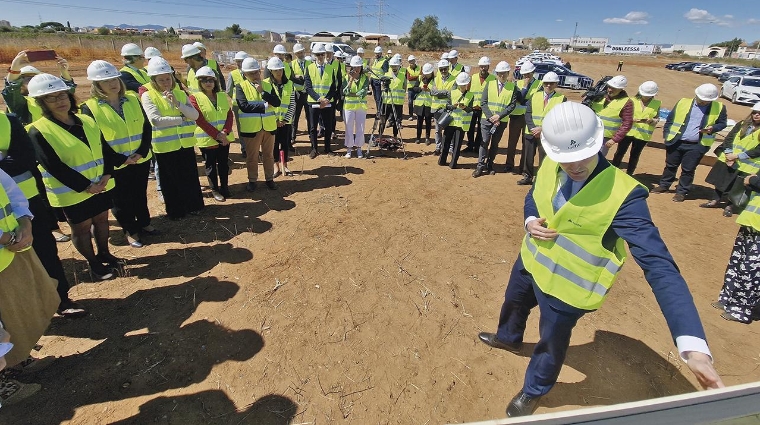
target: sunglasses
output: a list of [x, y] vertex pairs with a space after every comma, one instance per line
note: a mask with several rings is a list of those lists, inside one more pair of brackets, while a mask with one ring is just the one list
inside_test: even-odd
[[202, 78], [198, 80], [201, 84], [210, 83], [214, 84], [216, 80], [209, 78]]
[[750, 112], [752, 113], [750, 114], [755, 115], [760, 114], [760, 111], [756, 111], [754, 110]]
[[45, 103], [51, 104], [63, 101], [64, 100], [68, 100], [69, 96], [68, 92], [61, 92], [60, 94], [56, 95], [49, 95], [42, 98]]

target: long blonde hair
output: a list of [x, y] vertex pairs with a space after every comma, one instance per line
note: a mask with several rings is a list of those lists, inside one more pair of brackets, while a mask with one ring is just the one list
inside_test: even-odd
[[[742, 119], [741, 126], [739, 132], [739, 136], [740, 138], [745, 137], [746, 132], [748, 128], [751, 124], [754, 125], [754, 123], [752, 119], [752, 112], [751, 110], [749, 114], [743, 121]], [[760, 130], [760, 126], [756, 126], [753, 128], [753, 132]]]
[[[90, 94], [91, 92], [91, 97], [101, 100], [105, 100], [108, 97], [103, 91], [99, 85], [100, 81], [94, 81], [91, 87]], [[122, 79], [118, 78], [120, 85], [119, 94], [118, 92], [119, 98], [124, 96], [126, 92], [126, 87]]]

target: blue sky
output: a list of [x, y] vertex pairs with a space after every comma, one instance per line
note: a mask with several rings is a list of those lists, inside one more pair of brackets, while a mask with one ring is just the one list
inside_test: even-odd
[[[685, 2], [668, 0], [625, 2], [586, 0], [546, 0], [518, 2], [500, 0], [470, 3], [462, 0], [415, 1], [383, 0], [383, 32], [397, 34], [408, 32], [414, 18], [430, 15], [438, 15], [440, 27], [448, 27], [458, 36], [481, 39], [508, 39], [537, 36], [570, 38], [578, 22], [577, 36], [608, 37], [611, 43], [643, 42], [666, 43], [708, 44], [738, 37], [750, 42], [760, 39], [760, 10], [755, 3], [743, 0], [727, 2], [693, 0]], [[42, 21], [70, 21], [72, 26], [95, 26], [103, 24], [194, 26], [209, 28], [224, 28], [235, 22], [250, 30], [270, 29], [275, 31], [296, 30], [311, 32], [323, 30], [351, 30], [378, 31], [379, 0], [97, 0], [0, 0], [2, 7], [1, 19], [9, 20], [12, 25], [38, 24]], [[493, 5], [478, 8], [478, 4]]]

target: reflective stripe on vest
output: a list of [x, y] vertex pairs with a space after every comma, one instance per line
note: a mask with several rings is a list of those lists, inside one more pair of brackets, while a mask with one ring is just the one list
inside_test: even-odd
[[384, 75], [391, 79], [389, 85], [389, 92], [383, 96], [383, 104], [398, 105], [403, 105], [406, 94], [404, 87], [405, 78], [401, 71], [395, 74], [391, 71], [389, 71]]
[[[230, 72], [232, 83], [232, 89], [231, 87], [232, 99], [235, 100], [236, 98], [236, 93], [235, 86], [236, 86], [240, 84], [244, 81], [244, 75], [243, 77], [242, 72], [240, 69], [236, 69]], [[230, 89], [229, 87], [228, 90]]]
[[287, 117], [287, 115], [290, 105], [294, 90], [294, 86], [291, 80], [287, 79], [285, 83], [282, 87], [282, 94], [272, 83], [272, 78], [270, 77], [265, 80], [272, 85], [274, 94], [279, 98], [281, 103], [279, 107], [273, 107], [275, 115], [277, 121], [282, 121], [286, 124], [292, 124], [293, 117]]
[[[223, 130], [224, 126], [226, 122], [226, 118], [231, 108], [229, 102], [227, 95], [220, 91], [216, 93], [216, 107], [211, 101], [205, 93], [201, 92], [195, 93], [194, 97], [199, 108], [205, 120], [212, 126], [219, 131]], [[194, 130], [194, 135], [196, 139], [196, 143], [198, 147], [213, 147], [219, 144], [217, 140], [209, 135], [197, 125]], [[234, 135], [230, 134], [226, 136], [228, 141], [234, 141]]]
[[[735, 136], [732, 145], [734, 154], [738, 155], [754, 149], [760, 144], [760, 127], [753, 130], [753, 132], [741, 138], [739, 131]], [[757, 174], [760, 170], [760, 158], [738, 158], [736, 161], [738, 165], [738, 170], [749, 175]], [[722, 152], [718, 159], [725, 163], [725, 154]], [[741, 125], [741, 123], [737, 123], [736, 125]]]
[[464, 69], [462, 64], [461, 63], [457, 63], [452, 67], [450, 67], [450, 74], [454, 76], [455, 79]]
[[[442, 78], [440, 72], [435, 76], [434, 81], [436, 90], [442, 91], [445, 90], [452, 92], [455, 88], [456, 78], [449, 74], [448, 78], [444, 81]], [[435, 111], [446, 106], [447, 104], [447, 99], [441, 99], [433, 96], [431, 100], [431, 110]]]
[[601, 119], [604, 126], [604, 131], [603, 138], [609, 138], [613, 137], [622, 124], [622, 120], [619, 116], [623, 108], [629, 100], [628, 96], [621, 98], [611, 100], [604, 108], [597, 113], [598, 117]]
[[[195, 125], [195, 121], [185, 120], [180, 111], [170, 105], [160, 92], [149, 85], [148, 92], [151, 100], [158, 110], [161, 116], [170, 117], [182, 117], [183, 120], [181, 124], [174, 126], [160, 128], [153, 126], [152, 139], [152, 147], [154, 153], [168, 153], [176, 151], [182, 148], [187, 148], [195, 146], [196, 140], [194, 136]], [[175, 87], [172, 91], [175, 97], [179, 103], [183, 104], [187, 103], [187, 95], [181, 90]]]
[[344, 101], [344, 110], [362, 110], [366, 111], [368, 109], [367, 98], [367, 91], [365, 88], [365, 94], [360, 97], [356, 95], [356, 92], [367, 86], [367, 77], [363, 72], [358, 81], [354, 80], [349, 88], [349, 94], [346, 95]]
[[[121, 72], [126, 72], [130, 74], [134, 77], [136, 81], [142, 85], [148, 84], [150, 82], [150, 78], [145, 71], [141, 69], [137, 69], [127, 65], [120, 69]], [[131, 92], [135, 93], [132, 90]]]
[[750, 227], [760, 232], [760, 198], [759, 193], [753, 191], [750, 197], [749, 203], [739, 215], [735, 222], [741, 225]]
[[378, 59], [374, 59], [371, 69], [375, 75], [380, 76], [381, 76], [386, 72], [383, 69], [384, 63], [388, 61], [387, 57], [382, 57]]
[[[39, 194], [34, 177], [31, 172], [28, 171], [11, 177], [16, 183], [22, 191], [25, 197], [29, 199]], [[5, 113], [0, 112], [0, 156], [7, 156], [7, 152], [10, 148], [11, 138], [11, 125], [9, 120]]]
[[496, 78], [493, 74], [489, 74], [481, 84], [480, 78], [481, 80], [480, 74], [475, 74], [471, 80], [470, 91], [472, 91], [474, 95], [474, 101], [473, 106], [480, 107], [482, 102], [482, 95], [485, 88], [491, 80], [495, 82]]
[[[276, 131], [277, 127], [277, 120], [273, 106], [267, 106], [265, 113], [246, 113], [239, 111], [238, 118], [241, 132], [248, 133], [255, 133], [263, 129], [266, 131]], [[261, 95], [253, 86], [250, 81], [246, 80], [241, 86], [248, 102], [260, 102], [263, 106], [265, 103]], [[267, 92], [271, 93], [272, 89], [271, 85], [266, 81], [261, 81], [262, 89]], [[330, 73], [325, 72], [325, 76]]]
[[[541, 80], [533, 79], [529, 88], [526, 92], [525, 99], [531, 99], [534, 94], [542, 90], [542, 85]], [[518, 103], [513, 111], [510, 115], [516, 116], [517, 115], [524, 115], [527, 109], [527, 105], [522, 105]], [[524, 79], [519, 80], [515, 83], [517, 90], [521, 90], [525, 87], [526, 83]]]
[[628, 135], [640, 140], [647, 141], [651, 141], [656, 122], [651, 124], [643, 123], [637, 121], [644, 119], [653, 119], [658, 117], [661, 104], [660, 100], [653, 99], [645, 106], [640, 98], [632, 98], [634, 109], [634, 120], [632, 128], [629, 132]]
[[[101, 143], [101, 132], [94, 120], [88, 116], [76, 114], [81, 121], [89, 146], [49, 119], [44, 117], [29, 126], [37, 129], [47, 141], [64, 164], [76, 171], [93, 183], [99, 182], [104, 173], [103, 160], [103, 151]], [[86, 191], [78, 192], [66, 186], [47, 171], [43, 166], [39, 165], [45, 187], [51, 206], [60, 207], [75, 205], [94, 196]], [[114, 188], [114, 180], [110, 179], [106, 186], [106, 191]]]
[[[115, 152], [128, 156], [136, 153], [142, 143], [142, 135], [145, 118], [143, 114], [141, 105], [136, 95], [128, 91], [125, 95], [127, 100], [122, 104], [124, 119], [107, 103], [94, 98], [88, 99], [85, 103], [89, 108], [106, 141]], [[149, 151], [146, 156], [140, 159], [138, 163], [146, 162], [153, 156]], [[126, 167], [122, 165], [114, 168], [119, 169]]]
[[[535, 93], [531, 99], [531, 119], [536, 127], [541, 127], [543, 119], [547, 112], [565, 100], [565, 96], [556, 92], [554, 92], [544, 107], [544, 100], [545, 92], [541, 92]], [[525, 134], [531, 134], [526, 123]]]
[[[410, 67], [406, 68], [407, 72], [408, 89], [420, 86], [421, 71], [421, 67], [417, 65], [415, 70]], [[409, 77], [417, 77], [416, 79], [410, 80]]]
[[[297, 64], [292, 67], [294, 75], [298, 76], [305, 77], [305, 72], [311, 62], [304, 60], [302, 63], [300, 60], [296, 59], [293, 63]], [[294, 89], [302, 93], [305, 89], [303, 84], [294, 84]]]
[[[486, 86], [488, 91], [488, 101], [487, 105], [490, 111], [494, 114], [499, 114], [506, 109], [512, 98], [514, 93], [517, 88], [513, 83], [509, 82], [504, 83], [501, 93], [498, 92], [498, 80], [489, 81]], [[509, 114], [501, 119], [500, 122], [508, 122], [509, 117], [514, 114]]]
[[533, 195], [539, 215], [547, 219], [547, 227], [554, 229], [561, 235], [553, 241], [539, 241], [528, 235], [524, 238], [520, 254], [526, 270], [532, 274], [536, 283], [543, 292], [579, 309], [594, 310], [600, 307], [619, 274], [627, 256], [623, 240], [617, 237], [611, 252], [603, 243], [603, 238], [616, 213], [629, 194], [640, 184], [615, 167], [609, 166], [587, 184], [555, 213], [552, 201], [558, 190], [559, 165], [546, 157], [536, 177]]
[[[321, 97], [326, 97], [333, 82], [333, 75], [332, 68], [328, 65], [323, 65], [324, 67], [323, 75], [320, 78], [319, 71], [319, 66], [315, 63], [311, 63], [307, 69], [312, 85], [312, 89]], [[310, 95], [307, 100], [311, 103], [317, 103], [318, 99], [313, 99]]]
[[194, 71], [191, 67], [187, 74], [186, 85], [189, 90], [194, 93], [200, 91], [200, 84], [195, 74], [195, 69]]
[[[423, 106], [431, 107], [432, 103], [432, 97], [429, 91], [423, 90], [418, 92], [414, 100], [413, 105], [416, 106], [420, 106], [425, 107]], [[425, 86], [425, 82], [421, 82], [421, 87]], [[428, 82], [428, 88], [431, 82]]]
[[[0, 185], [0, 230], [5, 233], [15, 231], [19, 225], [13, 213], [11, 202], [5, 188]], [[15, 255], [16, 254], [0, 244], [0, 272], [2, 272], [12, 261]]]
[[[694, 99], [687, 98], [683, 98], [679, 100], [674, 108], [675, 113], [671, 124], [665, 137], [666, 143], [674, 140], [677, 135], [681, 132], [681, 128], [687, 126], [686, 117], [690, 112], [695, 101]], [[707, 116], [705, 127], [712, 126], [717, 120], [723, 107], [721, 103], [717, 101], [713, 101]], [[704, 146], [711, 146], [715, 140], [715, 134], [710, 135], [706, 134], [701, 134], [701, 138], [700, 143]]]
[[[469, 130], [473, 112], [466, 112], [462, 109], [457, 107], [452, 112], [453, 119], [449, 126], [462, 128], [464, 132]], [[458, 88], [451, 91], [452, 104], [455, 105], [462, 103], [467, 106], [471, 106], [474, 100], [474, 96], [472, 92], [462, 93]]]

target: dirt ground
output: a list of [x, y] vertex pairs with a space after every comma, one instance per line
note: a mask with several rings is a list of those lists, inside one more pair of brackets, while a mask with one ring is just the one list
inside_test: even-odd
[[[478, 341], [478, 331], [495, 331], [507, 278], [523, 234], [523, 198], [528, 188], [514, 184], [521, 177], [504, 173], [472, 179], [476, 157], [464, 155], [457, 170], [437, 166], [432, 145], [407, 144], [409, 160], [397, 159], [397, 152], [367, 160], [323, 156], [308, 160], [308, 136], [299, 134], [291, 167], [296, 177], [279, 177], [277, 191], [244, 192], [245, 170], [237, 145], [233, 149], [232, 199], [218, 204], [208, 194], [202, 215], [173, 222], [165, 219], [152, 181], [149, 188], [153, 224], [164, 232], [143, 249], [130, 249], [112, 219], [112, 252], [128, 260], [124, 277], [91, 284], [83, 260], [69, 242], [58, 246], [73, 287], [70, 294], [92, 312], [89, 317], [77, 320], [54, 319], [36, 355], [59, 356], [52, 367], [25, 381], [42, 383], [43, 389], [25, 402], [0, 409], [0, 424], [332, 424], [439, 424], [503, 418], [507, 402], [520, 388], [533, 344], [537, 341], [537, 313], [530, 318], [522, 355], [491, 349]], [[542, 401], [538, 413], [620, 403], [697, 391], [698, 384], [679, 357], [656, 302], [638, 266], [630, 259], [604, 307], [579, 321], [558, 384]], [[650, 197], [652, 216], [688, 282], [703, 321], [716, 366], [728, 386], [759, 380], [757, 327], [724, 321], [709, 304], [716, 299], [738, 225], [715, 210], [697, 208], [712, 193], [704, 178], [709, 169], [703, 165], [697, 170], [696, 187], [685, 203], [672, 203], [668, 194]], [[696, 86], [713, 78], [663, 69], [666, 59], [625, 59], [624, 71], [632, 91], [644, 80], [657, 80], [664, 107], [670, 108], [680, 97], [691, 97]], [[569, 55], [573, 69], [593, 77], [615, 74], [616, 57]], [[664, 165], [664, 150], [653, 147], [645, 149], [635, 177], [648, 186], [657, 180]], [[80, 84], [80, 97], [89, 93], [83, 74], [87, 64], [72, 61], [72, 72]], [[750, 108], [726, 102], [731, 119], [742, 120]], [[415, 137], [411, 122], [404, 121], [403, 137]], [[475, 64], [480, 53], [464, 53], [464, 63]], [[504, 165], [503, 150], [496, 161]]]

